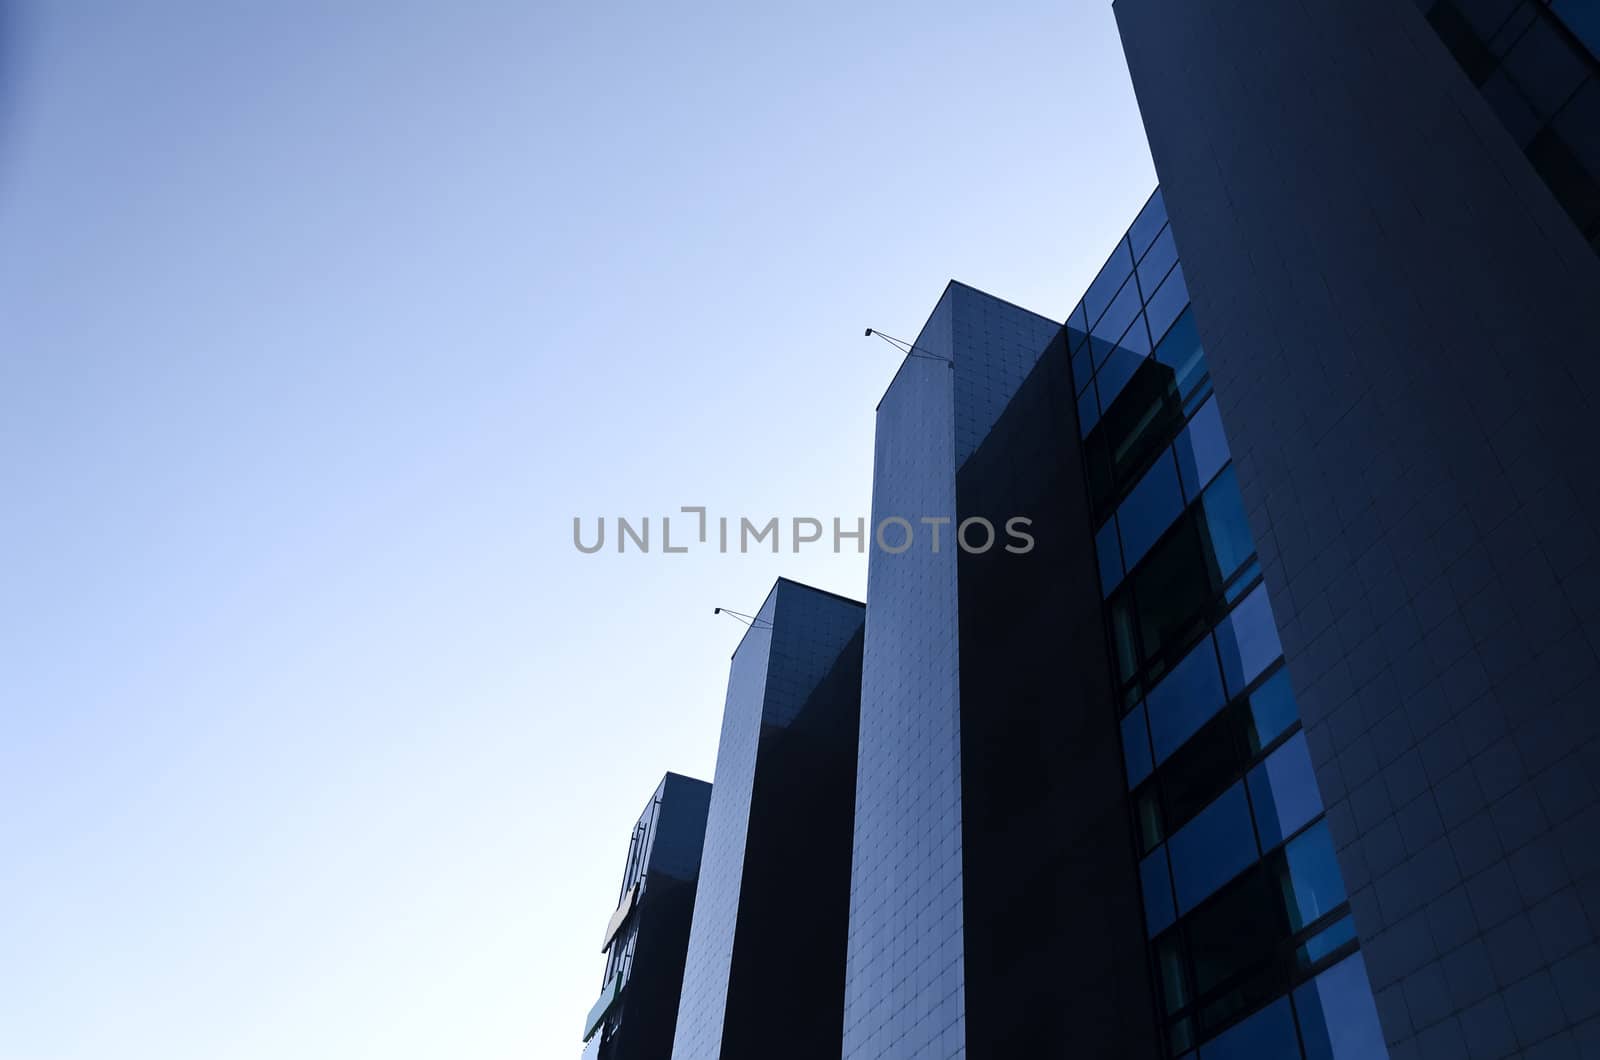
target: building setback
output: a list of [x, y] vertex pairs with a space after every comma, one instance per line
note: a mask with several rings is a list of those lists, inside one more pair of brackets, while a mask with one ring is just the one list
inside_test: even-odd
[[[1600, 658], [1600, 481], [1593, 464], [1600, 411], [1600, 267], [1578, 211], [1495, 100], [1506, 85], [1486, 63], [1464, 71], [1457, 22], [1532, 4], [1429, 4], [1431, 22], [1412, 4], [1386, 0], [1220, 1], [1117, 0], [1116, 14], [1187, 278], [1287, 663], [1383, 1028], [1395, 1056], [1600, 1055]], [[1594, 79], [1575, 79], [1553, 47], [1528, 55], [1506, 43], [1501, 62], [1517, 90], [1568, 87], [1592, 101]], [[1561, 124], [1554, 127], [1576, 156], [1594, 150], [1597, 122]], [[1560, 3], [1521, 16], [1582, 15], [1585, 6]]]
[[585, 1060], [650, 1060], [668, 1055], [672, 1042], [712, 787], [702, 781], [667, 772], [631, 833], [617, 908], [606, 928], [602, 948], [607, 956], [601, 995], [585, 1021]]
[[861, 666], [864, 605], [785, 579], [778, 579], [732, 657], [699, 885], [671, 1056], [676, 1060], [827, 1057], [839, 1055]]

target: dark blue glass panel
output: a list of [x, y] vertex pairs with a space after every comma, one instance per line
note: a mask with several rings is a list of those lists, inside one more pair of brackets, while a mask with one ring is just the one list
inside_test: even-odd
[[1186, 311], [1163, 334], [1148, 313], [1151, 335], [1158, 336], [1154, 355], [1159, 362], [1174, 369], [1176, 389], [1185, 397], [1208, 372], [1192, 311]]
[[1265, 587], [1261, 585], [1248, 595], [1217, 628], [1216, 636], [1229, 695], [1237, 694], [1282, 654], [1281, 645]]
[[1130, 281], [1117, 295], [1113, 303], [1091, 330], [1090, 344], [1097, 366], [1102, 364], [1140, 312], [1140, 299], [1136, 285]]
[[1113, 641], [1113, 648], [1118, 670], [1117, 676], [1119, 685], [1134, 676], [1138, 666], [1136, 639], [1136, 622], [1131, 603], [1131, 595], [1126, 592], [1112, 600], [1110, 622]]
[[[1119, 243], [1083, 297], [1082, 304], [1088, 323], [1094, 326], [1131, 273], [1133, 264], [1126, 240]], [[1119, 328], [1109, 337], [1113, 338], [1123, 329]]]
[[1600, 57], [1600, 5], [1596, 5], [1592, 0], [1552, 0], [1551, 8], [1563, 21], [1575, 36], [1579, 38], [1594, 56]]
[[1100, 412], [1094, 385], [1092, 381], [1089, 386], [1078, 397], [1078, 411], [1080, 423], [1080, 435], [1086, 437], [1097, 423], [1099, 419]]
[[1116, 520], [1113, 515], [1096, 535], [1095, 541], [1103, 592], [1107, 597], [1121, 581], [1123, 573], [1119, 544], [1117, 539]]
[[1135, 787], [1151, 774], [1153, 765], [1147, 728], [1145, 707], [1142, 703], [1122, 719], [1121, 730], [1122, 742], [1129, 789]]
[[1346, 894], [1325, 822], [1319, 822], [1284, 847], [1287, 861], [1286, 878], [1281, 881], [1285, 891], [1285, 905], [1289, 913], [1292, 929], [1296, 931], [1330, 912], [1345, 900]]
[[1215, 398], [1210, 398], [1196, 413], [1176, 442], [1175, 447], [1187, 497], [1193, 498], [1230, 459], [1230, 452]]
[[1250, 696], [1249, 705], [1253, 721], [1253, 729], [1250, 740], [1251, 753], [1257, 752], [1298, 720], [1298, 710], [1292, 694], [1286, 669], [1281, 669], [1269, 678]]
[[1134, 257], [1140, 258], [1167, 222], [1167, 214], [1162, 193], [1158, 188], [1133, 223], [1129, 230], [1129, 239]]
[[1089, 347], [1085, 344], [1074, 351], [1071, 360], [1071, 369], [1076, 391], [1081, 394], [1091, 381], [1093, 377], [1093, 368]]
[[[1099, 371], [1096, 382], [1103, 397], [1105, 407], [1109, 408], [1126, 386], [1140, 366], [1145, 362], [1145, 354], [1120, 346], [1113, 350]], [[1143, 329], [1142, 319], [1136, 321], [1132, 329]]]
[[1130, 569], [1136, 565], [1152, 545], [1183, 511], [1184, 505], [1175, 461], [1169, 453], [1162, 456], [1136, 485], [1118, 509], [1118, 523], [1121, 531], [1125, 565]]
[[1205, 538], [1208, 552], [1221, 580], [1229, 579], [1254, 553], [1254, 542], [1231, 465], [1214, 479], [1204, 495], [1203, 501]]
[[1187, 978], [1184, 970], [1181, 938], [1175, 934], [1158, 942], [1156, 954], [1165, 1012], [1170, 1015], [1187, 1005], [1190, 1000]]
[[1147, 302], [1147, 313], [1152, 334], [1165, 332], [1190, 302], [1181, 262], [1168, 275]]
[[1274, 846], [1315, 818], [1323, 809], [1304, 734], [1297, 733], [1252, 770], [1248, 778], [1249, 790], [1263, 850]]
[[1356, 938], [1355, 930], [1352, 916], [1346, 915], [1310, 938], [1297, 949], [1297, 959], [1302, 967], [1310, 967]]
[[1168, 843], [1179, 912], [1184, 914], [1257, 860], [1258, 854], [1243, 783], [1239, 781], [1170, 838]]
[[1151, 297], [1178, 260], [1172, 229], [1168, 227], [1159, 236], [1139, 264], [1137, 270], [1140, 286], [1146, 298]]
[[1246, 1020], [1230, 1028], [1199, 1048], [1200, 1060], [1300, 1060], [1301, 1055], [1288, 997], [1279, 999]]
[[1147, 705], [1156, 762], [1163, 761], [1217, 712], [1226, 698], [1211, 637], [1207, 637], [1198, 644], [1148, 696]]
[[1171, 925], [1176, 920], [1168, 870], [1166, 847], [1161, 847], [1145, 858], [1140, 865], [1141, 884], [1146, 915], [1148, 934], [1152, 937]]
[[1081, 300], [1069, 316], [1067, 323], [1069, 330], [1069, 341], [1072, 349], [1076, 350], [1087, 339], [1088, 323], [1084, 304]]
[[1294, 991], [1294, 1001], [1305, 1042], [1307, 1060], [1367, 1060], [1389, 1056], [1378, 1017], [1362, 955], [1357, 952]]

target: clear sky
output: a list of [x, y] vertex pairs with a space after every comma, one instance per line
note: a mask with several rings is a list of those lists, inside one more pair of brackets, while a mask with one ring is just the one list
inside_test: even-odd
[[859, 597], [865, 558], [813, 548], [799, 555], [579, 555], [570, 541], [572, 516], [656, 515], [697, 503], [730, 515], [866, 515], [874, 407], [898, 361], [864, 326], [911, 338], [951, 276], [1058, 318], [1069, 309], [1155, 183], [1108, 4], [708, 4], [43, 1], [0, 4], [0, 1056], [7, 1060], [312, 1060], [576, 1057], [582, 1019], [601, 987], [600, 934], [614, 903], [630, 826], [665, 769], [711, 778], [728, 657], [743, 630], [711, 608], [754, 610], [779, 573]]

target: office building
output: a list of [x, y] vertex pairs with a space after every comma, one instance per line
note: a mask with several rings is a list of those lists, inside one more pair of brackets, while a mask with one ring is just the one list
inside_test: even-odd
[[600, 996], [584, 1023], [585, 1060], [650, 1060], [670, 1054], [712, 787], [701, 781], [670, 773], [662, 779], [631, 833], [617, 908], [604, 930], [605, 972]]
[[754, 616], [732, 659], [672, 1057], [676, 1060], [825, 1057], [839, 1055], [859, 706], [864, 608], [860, 603], [780, 578]]
[[[1173, 229], [1273, 613], [1385, 1036], [1394, 1056], [1575, 1056], [1600, 1054], [1600, 786], [1600, 486], [1593, 433], [1600, 411], [1600, 271], [1578, 181], [1553, 176], [1551, 137], [1591, 174], [1599, 122], [1570, 119], [1572, 106], [1593, 109], [1593, 66], [1583, 75], [1570, 47], [1591, 35], [1592, 5], [1470, 2], [1418, 5], [1377, 0], [1308, 0], [1292, 5], [1244, 1], [1117, 0], [1116, 13]], [[1531, 133], [1507, 113], [1514, 88], [1546, 123]]]
[[[877, 407], [867, 611], [858, 637], [859, 707], [845, 946], [804, 958], [838, 1029], [792, 1055], [882, 1058], [1051, 1056], [1230, 1060], [1600, 1056], [1600, 476], [1591, 465], [1600, 406], [1600, 24], [1593, 5], [1567, 0], [1214, 0], [1117, 0], [1115, 10], [1161, 183], [1063, 324], [952, 281]], [[737, 654], [716, 779], [730, 809], [716, 899], [703, 884], [710, 987], [684, 990], [675, 1056], [768, 1056], [788, 1042], [782, 1015], [738, 1031], [735, 1017], [784, 995], [765, 978], [794, 956], [741, 911], [756, 842], [782, 846], [792, 820], [754, 798], [752, 716], [768, 675], [743, 679]], [[1019, 516], [1030, 547], [1008, 547]]]
[[946, 290], [879, 406], [872, 519], [948, 517], [951, 528], [1028, 517], [1032, 549], [925, 547], [870, 555], [844, 1057], [1041, 1055], [1067, 1048], [1082, 1056], [1286, 1056], [1381, 1057], [1384, 1046], [1272, 615], [1160, 193], [1144, 209], [1063, 326], [954, 282]]

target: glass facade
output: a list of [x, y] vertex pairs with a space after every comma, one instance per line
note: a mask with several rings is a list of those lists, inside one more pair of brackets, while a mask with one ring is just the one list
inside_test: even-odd
[[1509, 133], [1593, 247], [1600, 252], [1600, 59], [1600, 8], [1590, 0], [1419, 0], [1427, 19], [1473, 84], [1480, 90]]
[[644, 1060], [669, 1054], [674, 1034], [680, 987], [701, 860], [711, 788], [707, 783], [670, 773], [664, 777], [631, 833], [616, 910], [604, 933], [605, 968], [599, 995], [585, 1022], [586, 1056], [599, 1060]]
[[1181, 266], [1158, 190], [1068, 320], [1074, 383], [1101, 585], [1117, 718], [1150, 961], [1167, 1054], [1176, 1057], [1376, 1057], [1386, 1055], [1309, 754], [1283, 666], [1282, 649], [1232, 468], [1229, 448], [1190, 310]]
[[863, 624], [863, 605], [781, 578], [770, 592], [732, 658], [698, 889], [671, 1055], [679, 1060], [740, 1056], [807, 1057], [838, 1053], [842, 1010], [852, 811], [854, 803]]

